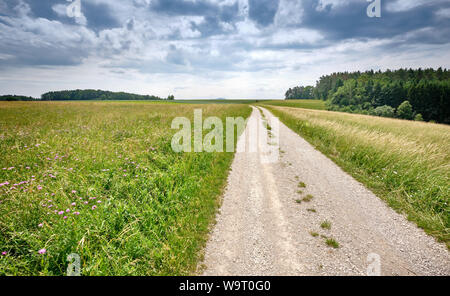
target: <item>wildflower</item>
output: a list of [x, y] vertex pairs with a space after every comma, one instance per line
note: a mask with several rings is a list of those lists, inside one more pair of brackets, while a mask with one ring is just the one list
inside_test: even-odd
[[75, 206], [76, 206], [76, 203], [74, 202], [70, 205]]
[[77, 191], [76, 190], [72, 190], [72, 192], [74, 195]]
[[102, 201], [98, 201], [96, 202], [100, 204], [101, 202]]
[[44, 226], [43, 223], [41, 223], [37, 226], [40, 228], [42, 228]]
[[86, 201], [83, 203], [86, 205], [89, 203]]
[[58, 215], [63, 215], [64, 213], [64, 211], [60, 211], [59, 210]]
[[41, 249], [37, 252], [42, 255], [43, 254], [45, 254], [47, 250], [44, 248], [42, 249]]
[[80, 215], [80, 213], [78, 212], [74, 212], [74, 215]]
[[68, 209], [67, 208], [66, 213], [69, 213], [70, 211], [70, 209]]
[[92, 210], [94, 210], [98, 207], [94, 205], [93, 207], [92, 205]]
[[65, 220], [69, 217], [66, 216], [64, 216], [63, 219]]
[[42, 186], [39, 185], [37, 188], [38, 190], [42, 190]]
[[1, 253], [3, 254], [1, 255], [6, 256], [7, 254], [7, 252], [5, 251]]

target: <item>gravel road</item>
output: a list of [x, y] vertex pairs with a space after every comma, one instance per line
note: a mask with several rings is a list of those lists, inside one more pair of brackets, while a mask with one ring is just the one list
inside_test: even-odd
[[[280, 160], [272, 163], [263, 163], [265, 151], [236, 153], [222, 205], [205, 251], [205, 258], [199, 273], [206, 275], [240, 275], [244, 276], [289, 275], [450, 275], [450, 254], [445, 245], [438, 243], [415, 225], [393, 210], [362, 185], [282, 123], [277, 132], [275, 116], [261, 107], [272, 128], [273, 137], [267, 141], [279, 142]], [[248, 144], [257, 129], [249, 124], [246, 129], [246, 135], [239, 137], [238, 146]], [[250, 119], [257, 120], [259, 129], [266, 132], [260, 112], [255, 107]], [[339, 245], [338, 249], [327, 245], [326, 240], [333, 238]], [[327, 220], [331, 226], [329, 230], [320, 226]], [[313, 196], [308, 202], [307, 194]], [[299, 185], [303, 181], [305, 188]]]

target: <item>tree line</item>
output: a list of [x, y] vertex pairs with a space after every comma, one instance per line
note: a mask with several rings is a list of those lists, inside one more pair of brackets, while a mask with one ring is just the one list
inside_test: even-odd
[[305, 86], [307, 87], [301, 86], [296, 86], [298, 87], [291, 88], [287, 91], [285, 95], [286, 99], [290, 100], [291, 99], [313, 99], [315, 98], [314, 91], [314, 87], [312, 86]]
[[[323, 76], [317, 82], [315, 87], [300, 87], [296, 89], [303, 90], [312, 88], [313, 98], [327, 101], [328, 110], [401, 118], [431, 121], [450, 124], [450, 71], [446, 69], [419, 69], [405, 69], [381, 71], [351, 72], [341, 72]], [[303, 99], [304, 93], [300, 96], [293, 96], [291, 88], [286, 94], [286, 99]]]
[[73, 101], [96, 100], [134, 100], [138, 101], [149, 100], [173, 100], [175, 99], [173, 95], [169, 95], [167, 99], [156, 96], [150, 95], [141, 95], [123, 92], [113, 92], [109, 91], [97, 90], [87, 89], [89, 90], [73, 90], [55, 91], [49, 92], [42, 94], [40, 98], [36, 98], [21, 96], [12, 95], [0, 96], [0, 101], [34, 101], [38, 100], [43, 101]]
[[38, 100], [38, 99], [31, 97], [26, 96], [10, 95], [3, 95], [1, 96], [0, 97], [0, 101], [34, 101]]

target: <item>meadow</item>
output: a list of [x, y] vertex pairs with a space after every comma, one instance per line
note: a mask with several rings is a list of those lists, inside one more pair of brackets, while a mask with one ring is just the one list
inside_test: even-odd
[[321, 100], [274, 100], [272, 101], [261, 101], [260, 104], [275, 106], [290, 107], [301, 108], [319, 110], [325, 110], [326, 108], [325, 101]]
[[288, 126], [303, 137], [319, 150], [359, 181], [364, 184], [393, 208], [399, 212], [405, 213], [409, 220], [413, 221], [431, 235], [450, 246], [450, 126], [444, 125], [342, 113], [273, 106], [265, 106], [277, 116]]
[[188, 275], [194, 272], [207, 238], [208, 230], [215, 216], [233, 157], [233, 153], [174, 153], [171, 148], [171, 139], [176, 130], [170, 130], [172, 118], [179, 116], [193, 118], [194, 108], [202, 108], [204, 116], [217, 116], [224, 120], [228, 116], [249, 116], [252, 109], [245, 105], [213, 105], [175, 104], [144, 102], [0, 102], [0, 275], [65, 275], [68, 263], [67, 256], [72, 253], [80, 255], [82, 275]]

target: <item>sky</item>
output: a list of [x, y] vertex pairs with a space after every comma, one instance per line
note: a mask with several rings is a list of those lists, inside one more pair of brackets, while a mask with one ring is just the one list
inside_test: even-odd
[[0, 0], [0, 94], [14, 94], [38, 97], [44, 92], [68, 89], [98, 89], [155, 95], [165, 97], [172, 93], [177, 99], [281, 99], [288, 88], [300, 85], [314, 85], [320, 76], [340, 71], [375, 70], [396, 69], [402, 67], [414, 68], [439, 67], [450, 68], [450, 0], [381, 0], [381, 18], [367, 16], [368, 0], [91, 0]]

